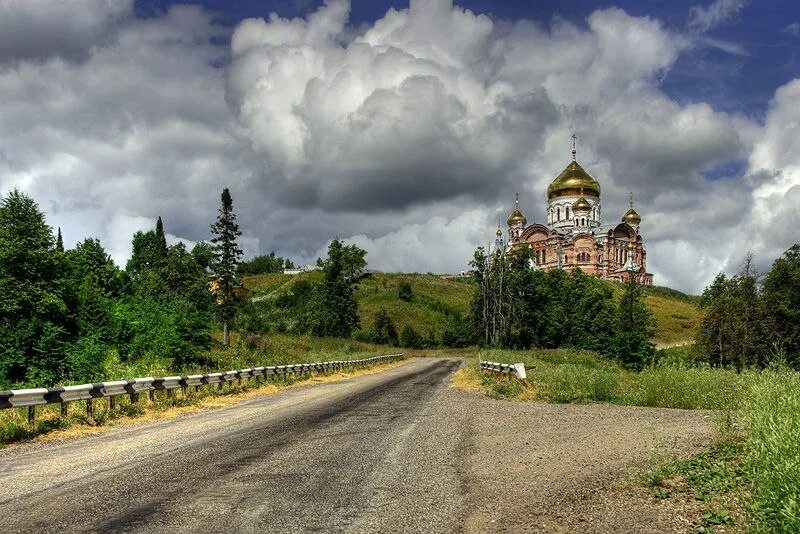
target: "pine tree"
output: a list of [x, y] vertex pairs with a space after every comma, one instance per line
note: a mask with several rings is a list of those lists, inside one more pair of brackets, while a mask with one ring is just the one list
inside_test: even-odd
[[62, 235], [60, 227], [58, 227], [57, 234], [56, 247], [56, 251], [59, 252], [64, 252], [64, 248]]
[[166, 258], [168, 249], [166, 240], [162, 218], [159, 216], [157, 219], [156, 227], [157, 247], [157, 251], [158, 259], [163, 261]]
[[[353, 265], [348, 263], [346, 248], [339, 240], [333, 240], [329, 246], [327, 259], [322, 262], [325, 273], [325, 278], [318, 291], [317, 306], [313, 320], [312, 332], [316, 335], [323, 336], [349, 337], [354, 329], [359, 327], [359, 319], [357, 311], [357, 302], [354, 295], [353, 286], [354, 282], [349, 268]], [[361, 251], [358, 255], [363, 258], [365, 252]]]
[[217, 284], [217, 307], [220, 318], [223, 324], [223, 342], [226, 347], [230, 344], [230, 335], [229, 326], [236, 314], [238, 306], [238, 299], [235, 291], [236, 283], [235, 276], [237, 266], [242, 255], [242, 251], [239, 247], [236, 240], [241, 234], [233, 209], [233, 202], [229, 191], [226, 187], [221, 194], [221, 204], [217, 220], [210, 228], [214, 236], [211, 240], [214, 246], [215, 258], [212, 266]]

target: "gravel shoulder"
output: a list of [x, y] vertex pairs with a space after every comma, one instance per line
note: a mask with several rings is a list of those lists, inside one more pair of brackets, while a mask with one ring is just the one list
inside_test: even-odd
[[673, 532], [690, 530], [692, 509], [665, 508], [643, 494], [620, 486], [653, 458], [654, 450], [665, 456], [692, 454], [712, 439], [711, 415], [703, 412], [597, 405], [559, 405], [491, 400], [478, 392], [448, 387], [460, 360], [427, 358], [373, 375], [289, 390], [222, 408], [166, 420], [115, 428], [106, 433], [59, 442], [30, 443], [0, 450], [0, 532], [58, 531], [129, 532], [220, 530], [236, 532], [610, 532]]

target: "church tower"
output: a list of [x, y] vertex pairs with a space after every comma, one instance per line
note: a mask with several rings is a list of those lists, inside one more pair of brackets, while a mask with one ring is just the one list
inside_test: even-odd
[[527, 219], [522, 213], [519, 208], [519, 194], [516, 192], [515, 199], [515, 209], [507, 219], [509, 242], [516, 240], [520, 237], [527, 224]]
[[[576, 143], [577, 137], [572, 135], [572, 161], [556, 178], [548, 188], [548, 202], [547, 221], [549, 227], [562, 232], [573, 232], [577, 225], [584, 231], [591, 231], [601, 226], [600, 184], [579, 165], [576, 159]], [[581, 209], [580, 214], [576, 214], [574, 209], [577, 203]]]
[[626, 223], [632, 227], [636, 231], [637, 235], [639, 231], [639, 226], [641, 222], [641, 217], [636, 211], [633, 206], [633, 193], [630, 193], [630, 206], [627, 212], [623, 215], [622, 222]]

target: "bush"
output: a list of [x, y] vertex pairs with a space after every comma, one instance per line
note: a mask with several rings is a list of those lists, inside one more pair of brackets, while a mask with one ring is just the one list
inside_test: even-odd
[[455, 317], [450, 323], [443, 334], [442, 343], [445, 347], [461, 348], [469, 346], [473, 344], [473, 332], [472, 327], [469, 322], [464, 320], [459, 317]]
[[407, 282], [400, 282], [398, 290], [398, 299], [408, 302], [412, 300], [413, 296], [413, 291], [411, 285]]
[[71, 382], [94, 382], [106, 379], [105, 372], [105, 363], [111, 349], [96, 336], [87, 336], [79, 339], [66, 348], [67, 380]]
[[371, 341], [378, 344], [387, 344], [398, 345], [398, 337], [396, 328], [391, 318], [385, 309], [382, 309], [376, 314], [374, 322]]
[[424, 347], [424, 341], [421, 335], [410, 325], [406, 325], [403, 329], [400, 335], [400, 346], [406, 348], [419, 349]]

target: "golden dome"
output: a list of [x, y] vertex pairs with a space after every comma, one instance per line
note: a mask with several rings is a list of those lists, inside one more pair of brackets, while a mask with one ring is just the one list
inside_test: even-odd
[[572, 204], [573, 212], [589, 212], [592, 208], [592, 204], [587, 201], [582, 195], [577, 201]]
[[515, 209], [512, 213], [507, 219], [507, 223], [509, 227], [513, 226], [517, 223], [521, 223], [523, 226], [527, 224], [527, 220], [525, 216], [521, 212], [519, 209]]
[[622, 219], [622, 222], [633, 225], [637, 225], [641, 222], [641, 218], [639, 214], [631, 207], [624, 215]]
[[560, 197], [581, 194], [581, 188], [589, 195], [599, 197], [600, 195], [600, 184], [580, 166], [574, 159], [548, 187], [548, 199]]
[[498, 237], [498, 238], [502, 237], [502, 231], [500, 227], [498, 227], [496, 233], [496, 237]]

